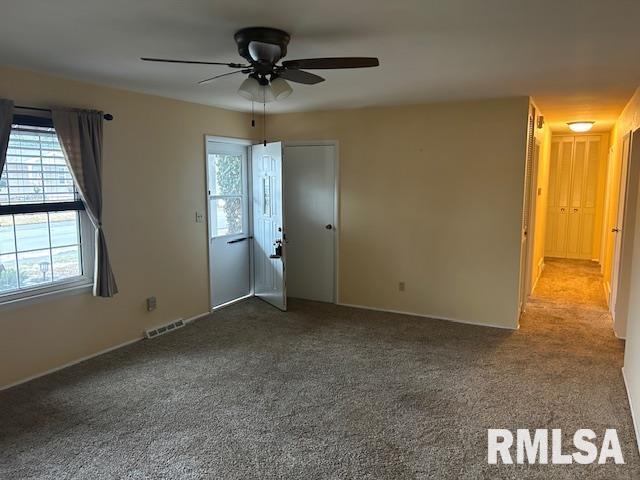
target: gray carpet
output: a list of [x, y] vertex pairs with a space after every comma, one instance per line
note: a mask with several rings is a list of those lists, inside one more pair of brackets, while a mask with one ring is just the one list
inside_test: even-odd
[[[290, 312], [283, 314], [257, 300], [244, 301], [163, 337], [133, 345], [4, 392], [0, 393], [0, 479], [414, 479], [640, 479], [640, 465], [621, 373], [624, 344], [613, 336], [608, 316], [601, 306], [568, 304], [557, 298], [534, 298], [517, 332], [293, 300]], [[577, 428], [591, 428], [601, 436], [606, 428], [617, 428], [627, 465], [619, 466], [490, 466], [486, 464], [486, 428], [561, 428], [572, 435]], [[563, 273], [561, 268], [546, 270], [540, 289]]]

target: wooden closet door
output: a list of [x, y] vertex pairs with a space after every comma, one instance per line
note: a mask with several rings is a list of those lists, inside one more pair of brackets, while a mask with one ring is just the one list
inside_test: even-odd
[[552, 141], [551, 149], [548, 204], [547, 213], [547, 227], [546, 234], [545, 255], [552, 257], [567, 257], [567, 246], [571, 181], [573, 148], [574, 144], [572, 137], [561, 137]]

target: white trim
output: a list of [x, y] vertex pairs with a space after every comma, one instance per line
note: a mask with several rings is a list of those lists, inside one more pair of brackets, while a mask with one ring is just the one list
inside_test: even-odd
[[86, 356], [80, 358], [66, 363], [62, 365], [28, 377], [13, 383], [0, 387], [0, 391], [8, 389], [13, 387], [50, 374], [82, 362], [101, 355], [124, 347], [144, 339], [141, 335], [140, 337], [133, 339]]
[[217, 306], [211, 308], [211, 312], [213, 312], [240, 302], [249, 298], [254, 297], [253, 292], [251, 292], [251, 293], [233, 300], [226, 302]]
[[[542, 153], [542, 144], [535, 136], [535, 129], [534, 132], [534, 149], [531, 160], [531, 175], [529, 189], [529, 197], [528, 228], [526, 242], [525, 265], [524, 294], [522, 310], [526, 309], [526, 303], [531, 295], [538, 277], [532, 285], [531, 277], [533, 266], [535, 250], [536, 216], [538, 209], [538, 177], [539, 165]], [[534, 130], [537, 122], [537, 111], [534, 115]]]
[[636, 416], [634, 411], [633, 404], [626, 376], [624, 367], [622, 367], [622, 371], [623, 379], [626, 391], [630, 409], [633, 424], [635, 433], [636, 445], [640, 453], [640, 433], [639, 424]]
[[337, 304], [341, 306], [354, 308], [373, 311], [398, 314], [419, 317], [435, 320], [440, 320], [463, 324], [479, 326], [483, 327], [496, 328], [508, 330], [519, 330], [519, 323], [517, 327], [511, 327], [500, 325], [490, 324], [458, 319], [447, 317], [423, 314], [412, 312], [366, 306], [361, 305], [344, 303], [338, 302]]
[[[80, 363], [127, 346], [137, 342], [146, 338], [141, 334], [140, 336], [135, 338], [86, 356], [71, 361], [59, 366], [25, 378], [4, 386], [0, 386], [0, 391], [6, 390], [19, 385], [56, 372]], [[210, 312], [206, 312], [190, 317], [183, 322], [187, 324], [206, 316], [210, 315]]]
[[20, 296], [14, 296], [0, 301], [0, 311], [8, 310], [23, 307], [66, 296], [92, 292], [93, 288], [93, 281], [84, 277], [79, 277], [82, 279], [74, 282], [62, 282], [46, 286], [48, 288], [27, 290], [22, 291]]
[[603, 283], [603, 287], [607, 303], [609, 308], [609, 312], [611, 313], [613, 319], [613, 310], [611, 306], [611, 291], [609, 282], [605, 279], [602, 283]]
[[215, 142], [219, 143], [236, 144], [247, 146], [252, 146], [252, 141], [248, 139], [231, 137], [225, 137], [209, 135], [205, 135], [205, 142]]
[[544, 257], [543, 257], [539, 260], [538, 265], [538, 273], [536, 278], [531, 288], [531, 296], [535, 290], [544, 270], [546, 266], [544, 262]]
[[308, 146], [333, 146], [335, 150], [334, 167], [334, 209], [333, 222], [335, 234], [334, 243], [334, 290], [333, 295], [335, 304], [342, 305], [340, 302], [339, 274], [340, 262], [339, 263], [340, 253], [339, 249], [340, 243], [341, 222], [340, 211], [340, 182], [341, 178], [340, 173], [340, 149], [338, 140], [299, 140], [297, 141], [287, 141], [283, 142], [283, 151], [285, 147]]
[[211, 314], [211, 312], [204, 312], [188, 318], [184, 320], [184, 323], [187, 324], [191, 323], [195, 321], [205, 317]]

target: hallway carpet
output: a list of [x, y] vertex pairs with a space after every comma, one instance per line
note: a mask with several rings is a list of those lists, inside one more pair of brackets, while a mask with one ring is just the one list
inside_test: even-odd
[[[640, 479], [640, 463], [621, 374], [623, 343], [613, 336], [607, 312], [599, 305], [571, 305], [557, 298], [532, 300], [517, 332], [296, 300], [292, 300], [290, 312], [284, 314], [255, 299], [229, 307], [168, 335], [144, 341], [0, 393], [0, 478], [5, 479], [382, 479]], [[593, 428], [601, 441], [605, 428], [617, 428], [626, 465], [487, 465], [487, 428], [563, 428], [565, 451], [573, 452], [572, 435], [578, 428]], [[538, 288], [544, 294], [562, 271], [549, 263]]]

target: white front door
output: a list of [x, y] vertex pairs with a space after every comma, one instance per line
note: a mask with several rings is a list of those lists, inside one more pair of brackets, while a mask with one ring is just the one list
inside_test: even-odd
[[276, 142], [265, 145], [252, 145], [252, 183], [253, 207], [254, 263], [254, 289], [255, 295], [282, 310], [286, 310], [286, 242], [283, 208], [282, 147], [281, 142]]
[[211, 306], [215, 308], [251, 294], [251, 279], [249, 217], [248, 213], [247, 146], [207, 141], [207, 165], [209, 232], [209, 254]]
[[336, 232], [335, 209], [336, 147], [332, 145], [287, 145], [284, 150], [285, 214], [287, 221], [287, 264], [288, 296], [326, 302], [335, 302], [335, 240]]

